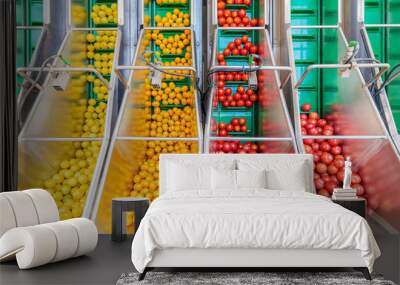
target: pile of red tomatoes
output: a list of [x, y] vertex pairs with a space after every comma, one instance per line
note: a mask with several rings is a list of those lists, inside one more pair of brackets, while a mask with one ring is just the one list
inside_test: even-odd
[[250, 142], [246, 142], [242, 143], [238, 141], [213, 141], [211, 142], [210, 151], [212, 153], [227, 153], [252, 154], [256, 153], [263, 152], [263, 145], [260, 145], [260, 146], [255, 143]]
[[255, 18], [251, 19], [248, 17], [245, 9], [234, 10], [226, 9], [226, 4], [234, 4], [245, 5], [249, 7], [251, 4], [251, 0], [230, 0], [222, 1], [224, 0], [219, 0], [217, 4], [217, 12], [218, 22], [219, 26], [224, 27], [252, 27], [257, 26], [259, 21]]
[[243, 86], [239, 85], [234, 93], [231, 87], [224, 88], [224, 81], [217, 81], [217, 94], [218, 102], [222, 102], [221, 103], [223, 107], [245, 107], [249, 108], [253, 106], [253, 103], [257, 101], [258, 97], [255, 91], [250, 88], [246, 90]]
[[[346, 154], [343, 149], [343, 141], [338, 139], [304, 139], [303, 141], [306, 153], [312, 154], [314, 157], [314, 181], [318, 194], [330, 197], [334, 189], [341, 187], [344, 177], [344, 165]], [[322, 136], [328, 136], [335, 135], [335, 120], [330, 116], [326, 116], [325, 119], [320, 117], [317, 112], [309, 112], [313, 106], [309, 104], [303, 104], [301, 108], [303, 112], [308, 112], [300, 114], [300, 120], [302, 132], [303, 135]], [[352, 188], [357, 189], [357, 196], [361, 196], [365, 193], [362, 183], [361, 177], [353, 170], [351, 184]]]
[[218, 123], [214, 120], [211, 121], [211, 131], [214, 132], [218, 132], [218, 136], [223, 136], [221, 137], [228, 136], [230, 133], [235, 132], [242, 132], [246, 133], [248, 131], [246, 118], [232, 118], [229, 124], [226, 124], [222, 122]]
[[225, 58], [229, 56], [246, 56], [250, 54], [257, 54], [258, 52], [258, 47], [249, 41], [249, 37], [246, 35], [244, 35], [240, 38], [236, 38], [233, 42], [229, 42], [227, 46], [223, 51], [222, 53], [218, 53], [217, 56], [218, 64], [221, 65], [226, 65], [226, 61]]

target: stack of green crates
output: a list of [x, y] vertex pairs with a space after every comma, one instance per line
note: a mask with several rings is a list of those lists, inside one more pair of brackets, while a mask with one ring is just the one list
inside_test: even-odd
[[[397, 45], [400, 43], [400, 28], [385, 28], [369, 27], [367, 30], [375, 57], [382, 62], [386, 62], [393, 66], [400, 63], [400, 52]], [[365, 24], [400, 24], [400, 0], [365, 0]], [[400, 132], [400, 79], [396, 79], [386, 89], [394, 118], [397, 126], [398, 132]]]
[[[25, 29], [18, 29], [16, 37], [17, 38], [16, 47], [17, 45], [16, 66], [17, 68], [24, 67], [29, 65], [33, 54], [35, 50], [38, 43], [41, 32], [41, 30], [37, 29], [33, 30]], [[43, 26], [43, 0], [16, 0], [16, 22], [17, 26]], [[21, 77], [17, 76], [17, 83], [22, 84], [23, 80]], [[17, 88], [17, 94], [20, 92], [19, 88]]]
[[[251, 137], [255, 137], [257, 133], [258, 106], [258, 102], [254, 102], [251, 107], [223, 107], [220, 101], [217, 107], [213, 109], [212, 118], [218, 123], [222, 122], [226, 124], [229, 124], [233, 118], [245, 118], [246, 120], [247, 132], [231, 132], [229, 136]], [[248, 36], [248, 40], [253, 44], [258, 46], [260, 41], [259, 36], [259, 31], [255, 30], [245, 30], [219, 30], [217, 36], [217, 52], [222, 53], [229, 43], [234, 41], [236, 38], [240, 38], [245, 35]], [[225, 59], [227, 66], [243, 66], [248, 67], [249, 57], [239, 55], [235, 56], [231, 55], [225, 57]], [[237, 87], [242, 86], [247, 90], [248, 86], [248, 82], [242, 81], [225, 81], [224, 89], [228, 88], [232, 88], [232, 95], [236, 93]], [[249, 8], [252, 18], [255, 14], [257, 12], [253, 9]], [[254, 93], [258, 93], [256, 89]], [[239, 6], [237, 5], [229, 5], [232, 6]], [[253, 2], [252, 7], [255, 6]]]
[[[321, 63], [337, 63], [338, 58], [336, 49], [337, 33], [336, 29], [292, 29], [293, 45], [296, 68], [296, 73], [298, 80], [309, 65]], [[335, 79], [334, 70], [313, 70], [306, 77], [299, 90], [299, 104], [309, 103], [313, 107], [312, 111], [323, 113], [329, 112], [329, 106], [336, 100], [337, 86]], [[317, 25], [333, 25], [337, 24], [337, 1], [327, 0], [291, 0], [291, 22], [292, 26]]]

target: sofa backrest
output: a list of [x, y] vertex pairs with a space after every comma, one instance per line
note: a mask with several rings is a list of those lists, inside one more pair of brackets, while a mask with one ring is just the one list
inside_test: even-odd
[[[305, 176], [304, 185], [300, 185], [308, 192], [315, 193], [315, 190], [313, 180], [313, 156], [309, 154], [222, 154], [160, 154], [160, 179], [159, 183], [160, 195], [165, 194], [168, 190], [166, 186], [169, 178], [167, 173], [170, 163], [175, 163], [187, 166], [210, 166], [214, 167], [223, 165], [226, 168], [238, 169], [238, 165], [243, 164], [250, 163], [260, 164], [263, 168], [272, 169], [276, 168], [281, 172], [290, 173], [285, 171], [285, 168], [289, 170], [294, 165], [301, 163], [303, 164]], [[288, 173], [284, 179], [291, 179]]]

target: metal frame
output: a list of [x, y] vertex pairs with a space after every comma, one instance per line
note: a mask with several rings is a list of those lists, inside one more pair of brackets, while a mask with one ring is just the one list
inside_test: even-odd
[[[146, 30], [190, 30], [192, 34], [192, 66], [174, 66], [160, 67], [160, 69], [169, 70], [187, 70], [193, 72], [193, 83], [196, 87], [197, 72], [195, 56], [195, 32], [191, 27], [171, 28], [143, 27], [140, 31], [139, 39], [134, 56], [132, 65], [125, 66], [123, 65], [119, 65], [115, 67], [115, 71], [125, 90], [115, 127], [112, 134], [108, 152], [104, 162], [103, 172], [99, 183], [98, 192], [96, 195], [92, 209], [87, 214], [92, 220], [96, 220], [98, 211], [104, 190], [104, 188], [109, 170], [114, 148], [117, 141], [178, 141], [197, 142], [199, 153], [203, 153], [203, 131], [200, 116], [201, 112], [199, 104], [198, 89], [194, 90], [194, 100], [195, 104], [197, 129], [198, 137], [189, 137], [185, 138], [177, 137], [154, 137], [132, 136], [119, 136], [118, 133], [120, 129], [125, 109], [129, 95], [135, 70], [152, 70], [152, 66], [140, 65], [136, 65], [139, 55], [139, 49], [143, 41]], [[127, 81], [121, 71], [125, 70], [129, 71], [129, 79]]]
[[[111, 134], [112, 113], [114, 101], [116, 82], [116, 77], [114, 71], [111, 75], [110, 82], [106, 81], [103, 76], [94, 69], [90, 68], [83, 68], [69, 67], [63, 68], [55, 67], [55, 62], [45, 69], [48, 73], [43, 85], [47, 86], [51, 76], [51, 72], [56, 71], [76, 72], [81, 71], [88, 72], [86, 71], [92, 72], [106, 84], [109, 90], [109, 96], [107, 104], [104, 131], [105, 129], [103, 137], [91, 138], [79, 138], [57, 137], [30, 137], [26, 136], [27, 129], [44, 96], [45, 89], [40, 93], [31, 109], [23, 128], [21, 131], [18, 139], [19, 143], [32, 141], [39, 142], [71, 142], [94, 141], [102, 141], [96, 164], [88, 190], [85, 205], [82, 216], [85, 217], [89, 217], [89, 213], [93, 206], [93, 202], [97, 194], [98, 185], [103, 167], [103, 163], [107, 153]], [[83, 29], [72, 29], [68, 31], [58, 51], [57, 56], [61, 55], [65, 48], [69, 38], [73, 32], [84, 31], [101, 31], [104, 29], [89, 29], [85, 28]], [[113, 66], [115, 67], [118, 62], [118, 57], [120, 49], [121, 39], [121, 32], [117, 29], [112, 29], [117, 31], [116, 42], [114, 53]], [[41, 68], [21, 68], [20, 72], [33, 71], [37, 71]]]
[[[365, 24], [365, 4], [364, 0], [358, 0], [358, 5], [357, 16], [360, 34], [365, 46], [368, 57], [376, 60], [373, 50], [369, 37], [367, 30], [370, 27], [387, 29], [385, 28], [400, 28], [400, 24]], [[383, 114], [385, 122], [392, 140], [396, 147], [398, 153], [400, 153], [400, 138], [390, 105], [387, 94], [384, 88], [378, 96], [380, 102], [383, 110]], [[377, 79], [378, 83], [382, 84], [381, 74], [378, 73], [376, 69], [371, 69], [373, 74], [375, 74], [374, 79]]]
[[[217, 137], [211, 136], [210, 129], [213, 108], [212, 105], [212, 99], [214, 87], [210, 89], [208, 106], [206, 116], [204, 142], [204, 152], [209, 154], [209, 150], [211, 141], [225, 140], [260, 141], [288, 141], [292, 142], [294, 152], [297, 153], [298, 149], [295, 136], [284, 96], [282, 90], [292, 76], [294, 68], [287, 66], [279, 66], [275, 65], [275, 60], [270, 38], [269, 34], [265, 28], [261, 27], [255, 27], [251, 28], [218, 28], [214, 30], [214, 46], [212, 51], [210, 72], [227, 71], [241, 69], [244, 71], [251, 68], [248, 66], [221, 66], [216, 64], [217, 44], [217, 34], [219, 30], [244, 30], [259, 31], [265, 34], [265, 39], [270, 58], [272, 65], [265, 65], [257, 66], [257, 70], [272, 70], [274, 74], [275, 83], [279, 90], [280, 103], [286, 120], [286, 124], [289, 131], [290, 137], [284, 137], [280, 138], [274, 137]], [[278, 75], [278, 71], [288, 71], [289, 73], [282, 85]]]
[[[334, 138], [343, 139], [358, 139], [362, 140], [373, 139], [388, 139], [390, 136], [387, 131], [381, 117], [377, 115], [377, 119], [385, 136], [380, 135], [376, 136], [364, 135], [340, 136], [339, 135], [331, 136], [303, 136], [301, 133], [300, 120], [299, 122], [300, 114], [300, 109], [298, 97], [298, 89], [309, 72], [314, 69], [335, 69], [352, 68], [356, 71], [364, 90], [364, 93], [369, 94], [368, 86], [365, 82], [361, 74], [360, 68], [383, 68], [379, 74], [383, 74], [382, 70], [387, 70], [390, 66], [387, 64], [378, 64], [374, 63], [370, 64], [359, 64], [354, 62], [350, 64], [316, 64], [308, 66], [298, 81], [296, 74], [292, 77], [293, 93], [294, 98], [293, 102], [295, 129], [299, 150], [304, 153], [305, 152], [303, 143], [303, 139], [309, 138], [322, 139]], [[293, 51], [293, 44], [291, 30], [299, 28], [295, 26], [289, 26], [287, 33], [289, 49], [289, 61], [294, 71], [295, 69], [295, 61]], [[320, 26], [316, 27], [307, 26], [304, 28], [315, 29], [336, 29], [340, 38], [342, 39], [347, 47], [348, 43], [341, 28], [341, 27]], [[369, 102], [375, 113], [379, 114], [377, 109], [370, 95], [367, 97]]]

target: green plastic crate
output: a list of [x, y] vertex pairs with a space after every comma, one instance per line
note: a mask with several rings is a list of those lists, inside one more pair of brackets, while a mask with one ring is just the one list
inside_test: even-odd
[[214, 111], [212, 115], [213, 119], [218, 123], [222, 122], [226, 124], [229, 124], [233, 118], [245, 118], [246, 120], [247, 132], [231, 132], [230, 131], [229, 136], [247, 136], [251, 137], [255, 135], [255, 118], [254, 114], [252, 110], [248, 111], [229, 110], [231, 111]]
[[173, 10], [176, 8], [180, 10], [182, 12], [190, 15], [190, 20], [192, 16], [190, 8], [191, 4], [191, 0], [188, 0], [186, 4], [182, 4], [180, 3], [178, 4], [174, 3], [168, 4], [158, 5], [155, 0], [147, 0], [149, 1], [148, 5], [144, 5], [144, 16], [146, 16], [150, 17], [150, 21], [147, 26], [156, 27], [155, 16], [159, 16], [163, 17], [165, 16], [167, 12], [173, 13]]

